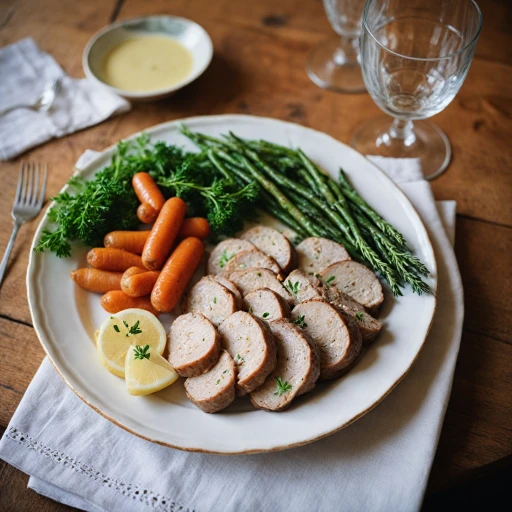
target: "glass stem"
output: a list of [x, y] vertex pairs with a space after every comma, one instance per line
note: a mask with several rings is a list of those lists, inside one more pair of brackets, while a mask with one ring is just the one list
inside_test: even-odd
[[340, 44], [334, 55], [334, 62], [338, 65], [344, 65], [350, 63], [356, 63], [359, 58], [359, 37], [355, 36], [340, 35]]
[[416, 140], [416, 135], [415, 137], [413, 122], [409, 120], [395, 118], [392, 123], [389, 132], [390, 137], [403, 141], [404, 145], [409, 146], [413, 144]]

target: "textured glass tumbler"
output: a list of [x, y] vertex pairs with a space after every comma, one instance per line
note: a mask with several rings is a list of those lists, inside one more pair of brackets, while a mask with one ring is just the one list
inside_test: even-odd
[[330, 23], [336, 33], [318, 45], [310, 52], [306, 66], [307, 73], [311, 80], [321, 87], [340, 92], [356, 93], [366, 91], [361, 72], [359, 61], [359, 39], [361, 32], [361, 21], [365, 0], [323, 0], [326, 13]]
[[395, 120], [386, 116], [371, 120], [360, 127], [353, 137], [352, 146], [363, 154], [420, 159], [425, 179], [432, 179], [445, 170], [451, 158], [451, 149], [449, 141], [441, 129], [429, 121], [419, 121], [441, 112], [454, 98], [465, 79], [473, 58], [482, 23], [480, 11], [474, 0], [368, 0], [364, 8], [361, 42], [361, 65], [364, 79], [368, 92], [377, 105]]

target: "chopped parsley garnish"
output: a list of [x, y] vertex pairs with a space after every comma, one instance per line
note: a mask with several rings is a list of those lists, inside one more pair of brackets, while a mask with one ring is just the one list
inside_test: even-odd
[[220, 383], [220, 379], [219, 378], [216, 382], [216, 386], [217, 385]]
[[113, 326], [113, 327], [115, 331], [119, 333], [120, 331], [119, 327], [116, 325]]
[[226, 248], [221, 255], [220, 259], [219, 260], [219, 266], [223, 269], [228, 262], [228, 261], [234, 257], [235, 255], [234, 253], [230, 255], [228, 255]]
[[305, 315], [299, 315], [297, 319], [292, 322], [302, 328], [304, 328], [308, 326], [308, 324], [304, 321], [305, 319]]
[[326, 281], [326, 284], [330, 284], [335, 278], [335, 276], [333, 276], [329, 277]]
[[259, 277], [263, 276], [262, 275], [261, 272], [258, 272], [257, 275]]
[[238, 353], [235, 359], [239, 364], [243, 364], [245, 361], [245, 359], [239, 354]]
[[150, 360], [150, 353], [148, 353], [149, 347], [150, 349], [149, 345], [145, 345], [144, 347], [139, 346], [141, 345], [136, 345], [134, 351], [134, 358], [135, 360], [139, 359], [141, 360], [146, 359]]
[[126, 328], [129, 328], [129, 326], [127, 322], [123, 320], [123, 323]]
[[262, 316], [262, 318], [267, 318], [269, 316], [269, 312], [264, 312]]
[[[142, 331], [139, 327], [139, 325], [140, 321], [138, 319], [135, 324], [131, 327], [130, 327], [128, 332], [125, 337], [130, 337], [128, 336], [138, 334], [142, 333]], [[128, 329], [128, 324], [124, 321], [123, 322]]]
[[300, 287], [300, 283], [301, 282], [297, 281], [294, 283], [293, 284], [290, 279], [286, 282], [286, 286], [290, 291], [292, 293], [296, 296], [298, 292]]
[[254, 307], [250, 306], [249, 305], [248, 312], [252, 314], [253, 312], [253, 308]]
[[361, 321], [363, 320], [363, 313], [359, 311], [355, 315], [358, 320]]
[[282, 377], [276, 377], [277, 385], [277, 391], [273, 395], [280, 396], [289, 391], [292, 389], [292, 385], [290, 385], [287, 381], [283, 382], [281, 378]]
[[229, 370], [226, 369], [223, 373], [224, 374], [228, 373]]
[[216, 304], [217, 303], [217, 299], [215, 296], [213, 299], [213, 303]]

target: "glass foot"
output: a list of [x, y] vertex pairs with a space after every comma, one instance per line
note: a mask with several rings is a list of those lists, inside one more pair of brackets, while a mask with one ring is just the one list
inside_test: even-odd
[[310, 79], [318, 86], [338, 92], [351, 93], [358, 93], [366, 90], [362, 76], [360, 66], [357, 60], [357, 49], [353, 45], [353, 40], [347, 39], [343, 39], [338, 36], [333, 36], [312, 49], [308, 57], [306, 68], [307, 73]]
[[[451, 145], [445, 133], [436, 125], [428, 121], [414, 121], [414, 123], [397, 121], [387, 116], [384, 116], [370, 120], [359, 127], [352, 139], [351, 146], [364, 155], [376, 155], [395, 158], [420, 158], [423, 174], [426, 180], [431, 180], [439, 176], [447, 167], [451, 158]], [[398, 133], [395, 129], [401, 122], [404, 126]]]

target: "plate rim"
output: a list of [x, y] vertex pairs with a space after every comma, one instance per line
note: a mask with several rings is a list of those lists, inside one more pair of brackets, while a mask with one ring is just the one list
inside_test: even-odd
[[[423, 232], [433, 264], [432, 273], [436, 278], [432, 291], [433, 309], [429, 324], [417, 353], [406, 369], [372, 404], [355, 416], [335, 428], [322, 433], [291, 444], [276, 446], [269, 448], [258, 448], [234, 451], [223, 451], [193, 447], [184, 447], [160, 440], [133, 430], [111, 417], [98, 407], [94, 405], [75, 388], [67, 377], [58, 367], [46, 346], [48, 342], [39, 328], [39, 324], [41, 312], [37, 311], [33, 280], [36, 268], [35, 259], [37, 255], [34, 249], [46, 222], [49, 211], [55, 203], [53, 201], [48, 205], [32, 239], [26, 276], [27, 297], [34, 330], [45, 353], [52, 365], [68, 387], [87, 405], [107, 420], [126, 431], [138, 437], [162, 446], [188, 452], [204, 453], [222, 455], [240, 455], [275, 452], [298, 447], [311, 443], [329, 436], [345, 428], [358, 420], [376, 407], [392, 392], [411, 370], [421, 353], [432, 327], [437, 307], [438, 275], [438, 267], [434, 249], [429, 233], [422, 219], [413, 203], [390, 177], [374, 163], [356, 150], [331, 135], [316, 129], [295, 123], [273, 118], [262, 116], [239, 114], [221, 114], [215, 115], [190, 116], [160, 123], [134, 133], [120, 141], [130, 141], [144, 133], [151, 134], [167, 127], [173, 127], [181, 123], [206, 121], [213, 122], [217, 121], [224, 122], [232, 118], [239, 120], [271, 122], [291, 126], [297, 126], [304, 130], [322, 135], [343, 146], [351, 152], [365, 159], [373, 167], [373, 171], [378, 173], [389, 182], [401, 198], [416, 215], [417, 221]], [[78, 169], [74, 165], [72, 175], [87, 174], [96, 163], [114, 151], [118, 143], [115, 143], [98, 152], [97, 156], [82, 169]], [[70, 187], [67, 182], [58, 193], [63, 192]]]

